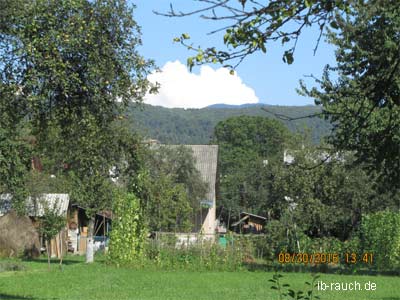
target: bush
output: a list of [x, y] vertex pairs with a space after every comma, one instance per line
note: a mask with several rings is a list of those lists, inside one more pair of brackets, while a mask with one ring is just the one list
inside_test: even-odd
[[342, 253], [343, 246], [343, 242], [342, 242], [336, 238], [332, 237], [324, 237], [322, 238], [315, 238], [313, 239], [309, 238], [308, 242], [307, 242], [304, 247], [303, 245], [302, 252], [311, 253]]
[[202, 240], [200, 236], [197, 242], [187, 245], [178, 245], [173, 241], [174, 235], [169, 235], [157, 241], [149, 241], [146, 251], [146, 264], [157, 268], [171, 270], [183, 269], [190, 270], [216, 270], [231, 271], [239, 269], [242, 265], [242, 261], [244, 256], [239, 246], [229, 243], [225, 248], [216, 243], [211, 242], [213, 241]]
[[146, 229], [140, 209], [139, 202], [134, 194], [125, 194], [121, 193], [115, 196], [113, 210], [116, 217], [113, 221], [113, 228], [111, 234], [108, 257], [113, 262], [120, 264], [131, 264], [140, 262], [143, 258], [145, 246], [146, 234]]
[[292, 246], [291, 246], [287, 236], [287, 230], [285, 226], [281, 222], [276, 220], [271, 220], [273, 221], [268, 222], [265, 229], [266, 234], [265, 243], [266, 247], [265, 248], [266, 256], [264, 257], [271, 261], [274, 261], [279, 253], [280, 252], [289, 252]]
[[398, 269], [400, 266], [400, 214], [396, 212], [383, 211], [363, 216], [361, 228], [361, 245], [364, 253], [373, 253], [373, 265], [379, 270], [387, 270]]

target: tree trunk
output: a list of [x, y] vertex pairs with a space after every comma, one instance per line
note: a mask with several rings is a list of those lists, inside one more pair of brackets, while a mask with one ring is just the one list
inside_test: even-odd
[[48, 261], [48, 271], [50, 271], [50, 244], [51, 246], [50, 241], [46, 240], [46, 249]]
[[94, 224], [94, 217], [91, 217], [89, 221], [88, 228], [87, 240], [86, 255], [86, 263], [93, 263], [94, 261], [94, 246], [93, 242]]
[[63, 254], [63, 245], [62, 241], [63, 235], [61, 232], [62, 232], [61, 230], [59, 234], [60, 254], [60, 259], [59, 266], [62, 271]]

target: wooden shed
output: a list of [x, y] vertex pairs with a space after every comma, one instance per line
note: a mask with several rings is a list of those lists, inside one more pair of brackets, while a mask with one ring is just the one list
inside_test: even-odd
[[[68, 252], [79, 254], [84, 254], [86, 251], [86, 245], [88, 218], [83, 207], [71, 203], [68, 194], [44, 194], [38, 197], [28, 197], [26, 201], [26, 211], [34, 227], [38, 229], [40, 225], [40, 221], [45, 212], [45, 207], [49, 207], [57, 210], [59, 214], [65, 217], [65, 227], [52, 240], [50, 244], [50, 256], [59, 258]], [[95, 250], [105, 247], [108, 240], [108, 234], [111, 229], [112, 212], [108, 211], [96, 213], [95, 221], [94, 242]], [[12, 198], [11, 194], [2, 194], [0, 197], [0, 216], [7, 214], [11, 210]], [[46, 246], [43, 237], [39, 236], [42, 252], [46, 250]]]
[[[55, 209], [60, 216], [65, 216], [66, 224], [67, 224], [67, 213], [70, 202], [69, 202], [69, 194], [43, 194], [36, 197], [28, 197], [25, 204], [26, 206], [26, 214], [31, 220], [34, 227], [38, 229], [40, 225], [40, 219], [44, 216], [46, 207], [48, 208]], [[66, 226], [51, 240], [50, 247], [50, 256], [59, 258], [65, 254], [67, 250], [67, 235], [66, 230], [67, 226]], [[0, 209], [0, 216], [9, 213], [12, 207], [12, 196], [9, 194], [2, 194], [0, 197], [1, 202]], [[46, 246], [43, 237], [39, 235], [41, 247], [40, 251], [46, 251]]]
[[[68, 251], [77, 254], [84, 254], [86, 251], [86, 246], [88, 231], [88, 224], [89, 220], [86, 214], [85, 208], [75, 204], [69, 206], [67, 217], [68, 223]], [[103, 212], [99, 212], [96, 214], [95, 221], [94, 236], [95, 250], [97, 250], [105, 247], [108, 242], [109, 233], [111, 229], [112, 211], [105, 211]]]
[[248, 234], [258, 234], [263, 233], [263, 231], [267, 218], [262, 216], [257, 215], [246, 212], [241, 212], [240, 215], [240, 219], [236, 222], [231, 225], [231, 226], [235, 232], [239, 233]]

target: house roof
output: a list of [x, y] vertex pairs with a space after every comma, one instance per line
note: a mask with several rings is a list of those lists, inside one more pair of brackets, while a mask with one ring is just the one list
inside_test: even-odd
[[267, 218], [262, 216], [257, 215], [246, 212], [242, 212], [241, 211], [240, 216], [244, 215], [245, 216], [249, 216], [260, 219], [261, 220], [265, 220], [263, 221], [267, 220]]
[[[36, 200], [29, 196], [26, 202], [27, 215], [34, 217], [42, 217], [45, 213], [45, 208], [56, 209], [60, 215], [65, 215], [67, 211], [69, 203], [69, 194], [43, 194], [40, 198], [36, 199]], [[2, 194], [0, 197], [0, 216], [4, 215], [11, 209], [12, 197], [10, 194]]]
[[231, 225], [231, 227], [233, 227], [237, 226], [242, 223], [246, 220], [250, 218], [250, 217], [258, 219], [264, 222], [268, 219], [267, 218], [257, 215], [245, 212], [241, 212], [240, 215], [241, 218], [236, 222]]
[[238, 221], [232, 224], [231, 223], [231, 227], [235, 227], [242, 223], [249, 218], [249, 215], [246, 215], [243, 217]]
[[190, 147], [193, 152], [193, 155], [196, 161], [195, 164], [197, 170], [199, 171], [204, 182], [208, 183], [208, 191], [206, 195], [206, 200], [215, 202], [216, 198], [216, 185], [217, 173], [218, 151], [218, 145], [184, 145]]

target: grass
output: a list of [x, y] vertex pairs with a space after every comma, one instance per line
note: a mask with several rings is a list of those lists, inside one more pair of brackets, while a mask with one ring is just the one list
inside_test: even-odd
[[[47, 271], [46, 259], [20, 262], [25, 268], [21, 271], [8, 271], [0, 273], [0, 299], [29, 299], [33, 300], [56, 299], [72, 299], [76, 300], [103, 299], [215, 299], [221, 300], [228, 299], [278, 299], [277, 291], [271, 290], [271, 283], [267, 281], [272, 278], [273, 272], [251, 272], [247, 271], [227, 272], [211, 272], [175, 271], [139, 270], [124, 268], [119, 268], [99, 262], [89, 265], [84, 264], [82, 258], [68, 257], [65, 261], [64, 269], [60, 271], [56, 262], [52, 266], [52, 271]], [[351, 282], [358, 281], [362, 285], [369, 281], [377, 283], [377, 291], [353, 291], [341, 292], [331, 291], [319, 292], [321, 299], [344, 300], [400, 300], [400, 294], [398, 288], [400, 281], [400, 277], [374, 276], [359, 276], [322, 274], [320, 280], [327, 282]], [[283, 282], [288, 283], [295, 289], [304, 289], [304, 282], [311, 279], [310, 274], [300, 273], [284, 273]]]

